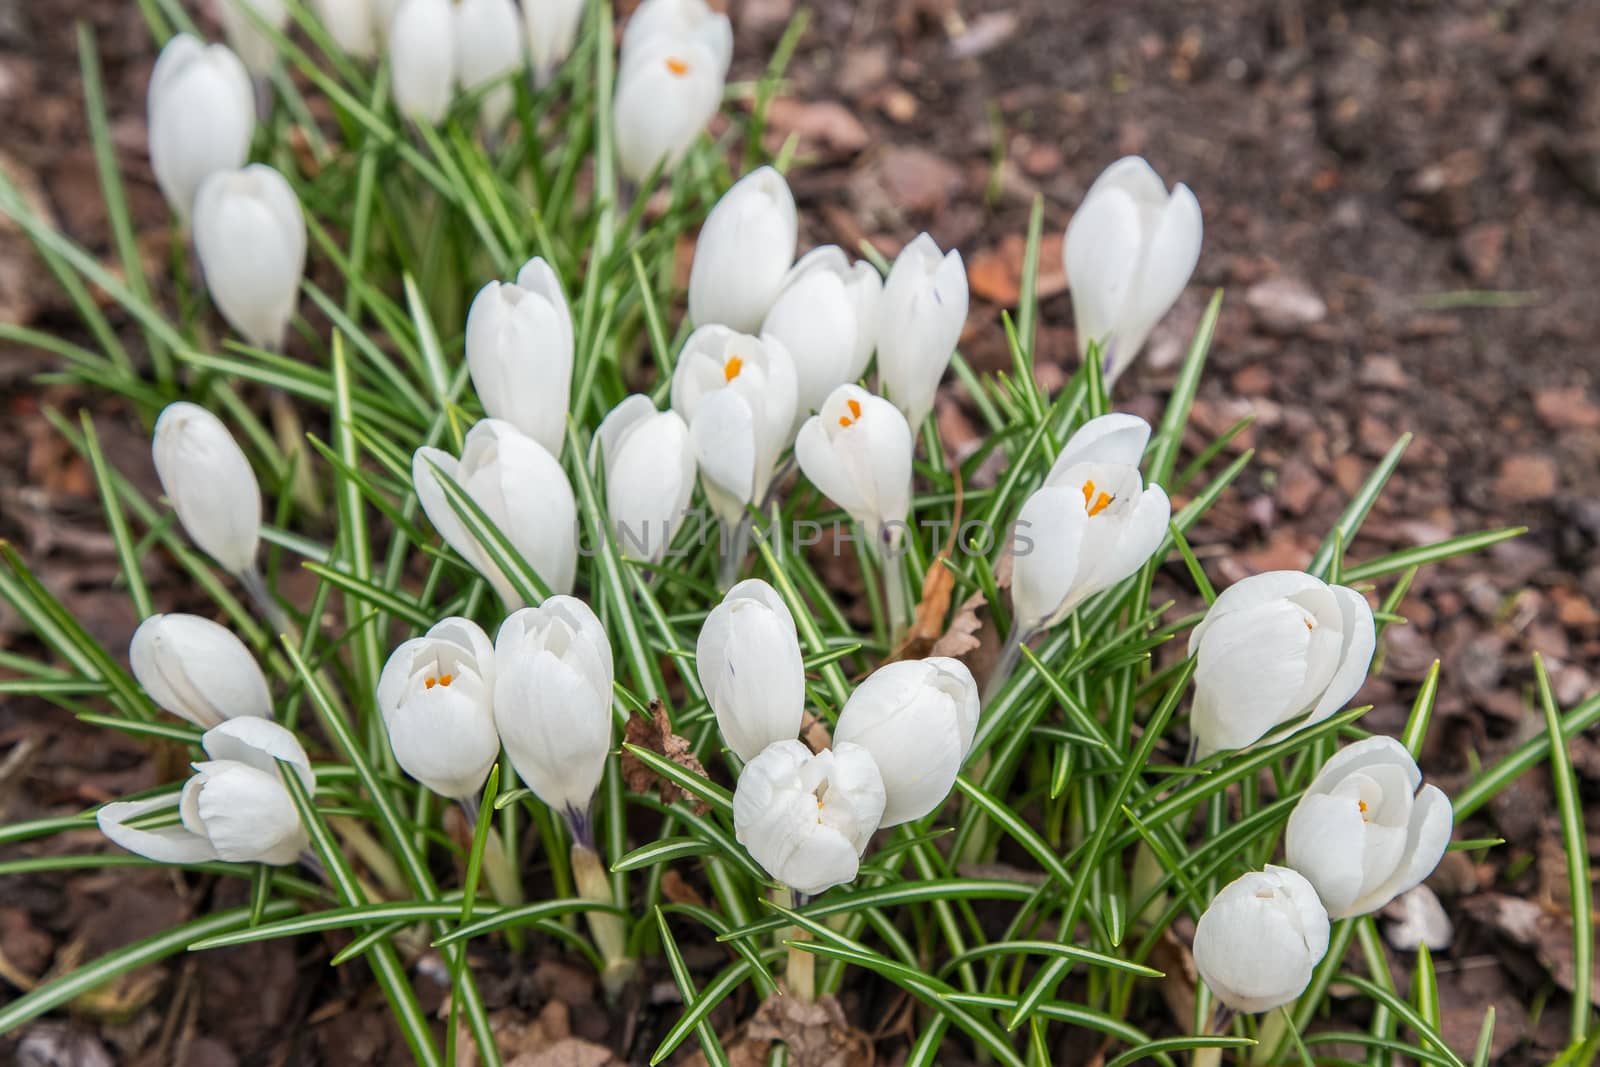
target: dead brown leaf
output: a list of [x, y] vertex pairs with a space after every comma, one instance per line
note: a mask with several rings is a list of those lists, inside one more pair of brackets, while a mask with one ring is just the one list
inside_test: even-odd
[[746, 1032], [751, 1040], [782, 1041], [789, 1049], [789, 1062], [796, 1067], [870, 1067], [874, 1060], [873, 1046], [867, 1034], [849, 1025], [836, 998], [827, 995], [812, 1002], [805, 1002], [796, 997], [776, 995], [765, 1000], [750, 1022]]
[[[974, 294], [999, 306], [1009, 308], [1017, 306], [1021, 298], [1026, 252], [1026, 238], [1019, 234], [1010, 234], [1003, 238], [998, 246], [983, 250], [974, 255], [969, 267], [969, 283]], [[1046, 299], [1067, 291], [1068, 283], [1062, 260], [1063, 237], [1058, 234], [1042, 238], [1036, 277], [1037, 294], [1040, 299]]]
[[704, 907], [706, 902], [696, 889], [684, 879], [676, 869], [668, 868], [663, 874], [661, 880], [661, 893], [666, 899], [675, 904], [683, 904]]
[[978, 615], [978, 610], [988, 604], [981, 591], [974, 593], [960, 606], [945, 632], [933, 645], [930, 651], [930, 655], [960, 658], [982, 646], [982, 640], [979, 634], [984, 624]]
[[1173, 1019], [1179, 1026], [1188, 1027], [1193, 1024], [1198, 976], [1190, 948], [1168, 929], [1164, 931], [1147, 959], [1148, 965], [1164, 972], [1166, 977], [1159, 982], [1159, 989]]
[[804, 713], [801, 728], [801, 737], [814, 754], [831, 749], [832, 743], [831, 731], [827, 723], [809, 710]]
[[510, 1061], [508, 1067], [609, 1067], [622, 1064], [607, 1047], [578, 1038], [565, 1038], [554, 1043], [540, 1052], [523, 1054]]
[[[648, 716], [632, 716], [628, 721], [624, 737], [627, 743], [654, 752], [696, 775], [706, 777], [705, 768], [692, 752], [688, 741], [674, 733], [663, 703], [658, 699], [651, 702]], [[703, 814], [710, 809], [703, 801], [693, 798], [674, 783], [660, 778], [634, 755], [624, 749], [621, 759], [622, 772], [628, 789], [637, 793], [647, 792], [653, 787], [657, 788], [662, 803], [670, 804], [681, 798], [690, 799], [697, 814]]]

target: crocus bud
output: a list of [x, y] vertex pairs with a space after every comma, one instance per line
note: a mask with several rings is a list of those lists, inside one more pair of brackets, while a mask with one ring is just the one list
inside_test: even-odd
[[920, 818], [937, 809], [945, 800], [972, 745], [980, 712], [979, 690], [967, 666], [947, 656], [926, 659], [898, 661], [878, 669], [856, 688], [841, 710], [833, 739], [861, 746], [869, 752], [881, 772], [886, 798], [881, 824], [886, 827]]
[[454, 11], [455, 71], [463, 91], [471, 92], [483, 86], [493, 85], [483, 98], [481, 115], [484, 127], [493, 130], [503, 123], [512, 106], [514, 94], [507, 78], [523, 66], [522, 30], [517, 9], [511, 0], [456, 0]]
[[773, 742], [746, 765], [738, 780], [733, 803], [736, 838], [769, 875], [803, 894], [815, 895], [856, 878], [860, 856], [880, 822], [885, 802], [884, 784], [872, 756], [858, 745], [836, 742], [833, 749], [814, 754], [796, 739]]
[[134, 633], [129, 652], [133, 674], [158, 706], [207, 730], [234, 717], [272, 718], [271, 698], [265, 678], [257, 662], [243, 642], [228, 629], [208, 619], [190, 614], [155, 614], [144, 620]]
[[968, 282], [960, 251], [942, 254], [933, 239], [924, 232], [902, 250], [884, 283], [877, 335], [878, 365], [884, 391], [915, 427], [931, 412], [938, 385], [949, 364], [966, 322], [969, 300]]
[[338, 46], [350, 57], [360, 59], [372, 59], [376, 54], [381, 31], [380, 22], [382, 14], [374, 0], [313, 0], [312, 5], [323, 25]]
[[1422, 775], [1407, 749], [1392, 737], [1374, 736], [1338, 751], [1324, 765], [1290, 815], [1286, 839], [1286, 862], [1311, 882], [1333, 919], [1372, 913], [1423, 881], [1435, 868], [1446, 850], [1454, 824], [1450, 799], [1433, 784], [1419, 787]]
[[591, 463], [603, 463], [608, 515], [621, 551], [653, 563], [661, 560], [687, 513], [696, 475], [696, 460], [688, 426], [676, 411], [659, 412], [648, 396], [632, 394], [612, 410], [597, 428], [591, 451]]
[[194, 215], [193, 235], [206, 286], [222, 315], [252, 346], [273, 350], [280, 348], [289, 323], [294, 314], [305, 267], [307, 231], [303, 211], [294, 190], [278, 171], [263, 164], [251, 164], [239, 170], [218, 172], [206, 179], [198, 191]]
[[556, 70], [572, 51], [580, 26], [585, 4], [583, 0], [523, 0], [522, 9], [526, 37], [536, 85], [541, 87], [549, 84]]
[[894, 405], [853, 384], [838, 386], [825, 401], [819, 414], [806, 419], [795, 442], [795, 458], [807, 478], [865, 528], [874, 545], [897, 543], [910, 510], [913, 440], [910, 424]]
[[1160, 486], [1145, 487], [1138, 465], [1150, 433], [1148, 424], [1136, 416], [1116, 412], [1089, 421], [1066, 443], [1041, 488], [1028, 498], [1019, 514], [1013, 537], [1014, 564], [1012, 594], [1019, 634], [1055, 625], [1087, 597], [1114, 585], [1137, 571], [1161, 545], [1170, 517], [1170, 501]]
[[479, 291], [469, 310], [465, 337], [466, 358], [474, 387], [488, 416], [506, 421], [541, 444], [551, 454], [560, 457], [564, 442], [574, 355], [573, 329], [566, 300], [551, 268], [540, 258], [524, 267], [515, 285], [491, 282]]
[[525, 559], [552, 593], [565, 593], [571, 590], [576, 570], [576, 504], [565, 472], [549, 451], [505, 421], [484, 418], [468, 431], [460, 460], [436, 448], [422, 447], [414, 453], [412, 474], [421, 505], [442, 538], [493, 586], [509, 610], [514, 610], [524, 603], [508, 579], [458, 516], [435, 475], [433, 466], [453, 478]]
[[157, 421], [153, 435], [152, 452], [157, 476], [183, 527], [193, 542], [231, 573], [240, 575], [254, 568], [261, 522], [260, 488], [247, 459], [222, 422], [207, 409], [182, 400], [166, 407]]
[[1100, 342], [1107, 383], [1113, 382], [1137, 355], [1153, 328], [1179, 298], [1197, 263], [1202, 239], [1201, 210], [1192, 192], [1181, 183], [1171, 191], [1143, 158], [1127, 156], [1110, 165], [1094, 183], [1067, 228], [1062, 255], [1071, 288], [1080, 355], [1086, 355], [1090, 342]]
[[213, 173], [236, 170], [246, 162], [255, 126], [255, 106], [251, 77], [237, 56], [223, 44], [206, 45], [189, 34], [178, 34], [162, 50], [152, 74], [147, 97], [150, 162], [159, 186], [173, 212], [187, 223], [200, 185]]
[[417, 121], [437, 124], [443, 121], [453, 101], [456, 76], [453, 18], [451, 0], [403, 0], [389, 27], [389, 54], [395, 102], [402, 113]]
[[689, 337], [675, 367], [671, 388], [671, 405], [689, 424], [702, 480], [711, 508], [725, 523], [738, 523], [746, 504], [761, 501], [768, 490], [779, 456], [788, 442], [795, 404], [795, 371], [786, 349], [775, 338], [739, 334], [723, 326], [702, 326]]
[[637, 8], [626, 24], [621, 49], [623, 66], [649, 47], [650, 43], [666, 38], [689, 38], [703, 45], [716, 62], [719, 77], [725, 77], [731, 64], [733, 41], [731, 23], [727, 16], [711, 9], [705, 0], [645, 0]]
[[769, 584], [759, 579], [748, 579], [733, 586], [718, 605], [708, 613], [697, 640], [696, 663], [699, 680], [716, 717], [724, 742], [747, 763], [776, 741], [793, 740], [802, 726], [805, 701], [804, 667], [795, 625], [786, 603]]
[[516, 771], [544, 803], [563, 814], [584, 845], [590, 802], [602, 776], [611, 742], [613, 659], [607, 635], [590, 607], [570, 596], [552, 596], [536, 608], [526, 608], [505, 619], [496, 638], [494, 715], [502, 741]]
[[[108, 839], [131, 852], [165, 863], [196, 863], [217, 860], [281, 865], [295, 863], [310, 839], [279, 773], [278, 760], [289, 763], [309, 794], [315, 790], [316, 779], [304, 750], [292, 732], [267, 719], [248, 717], [228, 720], [207, 731], [201, 742], [211, 759], [194, 764], [195, 773], [180, 793], [104, 805], [97, 814], [98, 826]], [[178, 808], [180, 824], [148, 830], [127, 825], [137, 817]]]
[[636, 182], [643, 181], [659, 164], [670, 170], [675, 167], [717, 112], [723, 95], [726, 66], [708, 44], [698, 36], [663, 34], [641, 40], [637, 49], [630, 50], [625, 42], [614, 102], [614, 120], [618, 161], [624, 175]]
[[777, 296], [794, 259], [797, 240], [797, 213], [792, 193], [784, 177], [769, 165], [751, 172], [728, 189], [709, 214], [697, 240], [689, 284], [688, 302], [691, 321], [698, 325], [720, 324], [745, 334], [758, 330]]
[[1364, 597], [1349, 587], [1332, 586], [1299, 571], [1272, 571], [1245, 578], [1222, 593], [1190, 635], [1188, 652], [1197, 658], [1191, 728], [1201, 754], [1249, 746], [1277, 726], [1305, 716], [1306, 727], [1334, 714], [1361, 688], [1375, 650], [1376, 636], [1372, 612]]
[[1221, 889], [1197, 923], [1193, 947], [1194, 964], [1200, 976], [1218, 999], [1236, 1010], [1249, 1013], [1265, 1012], [1289, 1002], [1306, 989], [1315, 968], [1327, 951], [1330, 933], [1329, 917], [1310, 882], [1293, 870], [1268, 864], [1264, 871], [1247, 873]]
[[823, 246], [805, 254], [790, 271], [761, 329], [784, 343], [794, 361], [798, 385], [797, 420], [817, 409], [836, 386], [859, 379], [865, 370], [876, 344], [882, 281], [875, 268], [863, 261], [852, 264], [837, 246]]
[[251, 11], [268, 26], [282, 32], [287, 25], [289, 12], [285, 0], [215, 0], [215, 8], [229, 43], [251, 73], [260, 77], [270, 73], [276, 61], [277, 49], [272, 39], [259, 27], [251, 16]]
[[480, 627], [467, 618], [450, 617], [436, 624], [422, 637], [405, 641], [392, 652], [381, 674], [375, 697], [397, 761], [406, 773], [440, 795], [453, 798], [469, 798], [478, 794], [500, 752], [500, 742], [493, 715], [494, 669], [493, 645]]

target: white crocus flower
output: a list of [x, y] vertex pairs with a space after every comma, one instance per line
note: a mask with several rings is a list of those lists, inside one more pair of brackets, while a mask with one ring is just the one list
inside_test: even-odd
[[802, 655], [793, 618], [785, 602], [766, 581], [751, 579], [736, 584], [707, 616], [696, 642], [696, 670], [726, 745], [747, 763], [775, 742], [794, 739], [802, 725], [805, 701], [805, 685]]
[[884, 283], [877, 334], [878, 366], [884, 392], [916, 427], [931, 413], [937, 388], [951, 360], [967, 318], [969, 299], [967, 276], [959, 250], [942, 254], [933, 239], [924, 232], [902, 250]]
[[248, 460], [221, 420], [205, 408], [182, 400], [166, 407], [156, 422], [151, 448], [159, 482], [190, 539], [232, 574], [240, 575], [254, 570], [261, 525], [261, 492]]
[[437, 124], [443, 121], [453, 101], [456, 80], [453, 14], [451, 0], [403, 0], [389, 26], [389, 55], [394, 98], [399, 110], [405, 115], [418, 121]]
[[853, 384], [836, 387], [823, 404], [820, 412], [803, 423], [795, 443], [795, 455], [801, 470], [817, 487], [864, 527], [872, 544], [880, 549], [898, 541], [910, 511], [913, 440], [911, 428], [895, 405]]
[[312, 6], [331, 37], [346, 54], [356, 59], [371, 59], [376, 55], [381, 34], [387, 28], [380, 25], [384, 14], [373, 0], [313, 0]]
[[287, 28], [289, 13], [285, 0], [215, 0], [215, 9], [229, 43], [251, 73], [259, 77], [270, 73], [277, 60], [277, 49], [272, 39], [258, 26], [249, 9], [265, 24], [281, 32]]
[[746, 333], [758, 330], [777, 296], [794, 259], [797, 241], [797, 212], [791, 189], [782, 175], [768, 165], [755, 170], [735, 183], [720, 199], [706, 219], [696, 243], [688, 294], [690, 320], [697, 325], [718, 324]]
[[[248, 717], [228, 720], [205, 732], [201, 744], [211, 759], [194, 764], [195, 773], [179, 794], [104, 805], [97, 813], [98, 827], [114, 844], [158, 862], [187, 864], [218, 860], [281, 865], [295, 863], [310, 839], [279, 773], [279, 760], [289, 763], [309, 795], [317, 784], [307, 756], [293, 733], [268, 719]], [[143, 830], [127, 825], [136, 818], [177, 809], [179, 824]]]
[[1310, 882], [1291, 869], [1269, 865], [1262, 872], [1249, 872], [1221, 889], [1197, 923], [1193, 947], [1194, 964], [1200, 976], [1218, 999], [1236, 1010], [1249, 1013], [1265, 1012], [1294, 1000], [1307, 987], [1314, 969], [1328, 950], [1330, 931], [1329, 917]]
[[1333, 586], [1299, 571], [1272, 571], [1245, 578], [1221, 593], [1191, 634], [1187, 651], [1197, 657], [1191, 727], [1201, 755], [1249, 746], [1276, 727], [1304, 716], [1307, 727], [1334, 714], [1354, 696], [1366, 677], [1377, 642], [1372, 612], [1363, 595], [1343, 586]]
[[1136, 416], [1113, 413], [1089, 421], [1066, 443], [1041, 488], [1028, 498], [1019, 514], [1013, 538], [1014, 567], [1012, 589], [1017, 635], [1055, 625], [1086, 598], [1129, 577], [1151, 557], [1166, 536], [1171, 504], [1161, 486], [1144, 486], [1138, 465], [1149, 435], [1149, 425]]
[[432, 467], [449, 474], [498, 528], [553, 593], [569, 593], [575, 577], [577, 556], [576, 530], [577, 512], [571, 486], [558, 461], [537, 442], [503, 420], [483, 419], [468, 432], [460, 460], [436, 448], [419, 448], [414, 455], [412, 470], [414, 484], [425, 513], [447, 543], [491, 583], [509, 610], [522, 606], [522, 600], [499, 567], [454, 510]]
[[621, 47], [621, 61], [624, 66], [631, 60], [646, 51], [651, 43], [665, 39], [691, 39], [703, 46], [715, 61], [719, 77], [725, 77], [731, 64], [733, 45], [732, 26], [727, 16], [711, 9], [704, 0], [644, 0], [627, 22]]
[[150, 163], [158, 184], [171, 209], [184, 223], [189, 220], [200, 185], [214, 173], [237, 170], [248, 158], [256, 121], [253, 89], [249, 73], [234, 52], [222, 44], [207, 45], [189, 34], [178, 34], [162, 49], [152, 74], [147, 96]]
[[526, 38], [536, 86], [542, 87], [549, 84], [556, 70], [572, 52], [580, 26], [586, 0], [523, 0], [522, 11]]
[[798, 387], [796, 421], [816, 410], [836, 387], [862, 377], [876, 345], [883, 282], [875, 267], [861, 260], [853, 264], [837, 246], [822, 246], [807, 253], [790, 269], [761, 329], [783, 342], [794, 362]]
[[642, 182], [659, 164], [669, 171], [676, 166], [718, 111], [723, 96], [725, 70], [714, 53], [697, 38], [665, 36], [647, 40], [633, 57], [625, 54], [618, 77], [614, 106], [614, 121], [618, 161], [624, 175], [634, 182]]
[[634, 394], [621, 401], [602, 421], [596, 431], [591, 449], [591, 465], [603, 465], [608, 516], [621, 551], [653, 563], [661, 561], [688, 512], [697, 469], [689, 427], [675, 411], [658, 412], [648, 395]]
[[699, 327], [688, 339], [676, 365], [671, 385], [671, 405], [689, 425], [704, 488], [714, 513], [730, 527], [741, 522], [746, 504], [763, 501], [781, 454], [788, 441], [795, 408], [795, 372], [787, 350], [775, 338], [749, 336], [716, 325]]
[[305, 269], [307, 231], [302, 207], [291, 185], [277, 170], [263, 164], [251, 164], [239, 170], [217, 172], [206, 179], [197, 193], [192, 234], [207, 289], [223, 316], [252, 346], [272, 350], [281, 348], [287, 327], [294, 314]]
[[272, 706], [267, 682], [253, 654], [233, 632], [210, 619], [188, 614], [156, 614], [145, 619], [134, 633], [128, 652], [133, 674], [158, 706], [206, 730], [235, 717], [272, 718]]
[[505, 619], [495, 640], [494, 720], [514, 768], [541, 801], [564, 816], [580, 844], [594, 847], [588, 820], [589, 805], [602, 776], [607, 754], [611, 746], [613, 658], [607, 635], [593, 611], [581, 601], [568, 596], [552, 596], [536, 608], [526, 608]]
[[1433, 871], [1446, 851], [1454, 824], [1450, 799], [1434, 785], [1421, 786], [1421, 772], [1405, 747], [1389, 736], [1375, 736], [1346, 747], [1332, 756], [1314, 779], [1290, 816], [1286, 838], [1286, 862], [1309, 880], [1335, 920], [1374, 912], [1421, 882]]
[[858, 745], [836, 742], [832, 750], [813, 754], [800, 741], [791, 739], [770, 744], [745, 766], [737, 782], [733, 803], [736, 838], [767, 873], [800, 893], [812, 896], [857, 877], [859, 858], [879, 824], [885, 804], [885, 787], [872, 756]]
[[523, 66], [523, 39], [518, 10], [511, 0], [456, 0], [454, 10], [455, 70], [461, 89], [467, 93], [492, 84], [482, 99], [482, 121], [484, 129], [495, 130], [504, 122], [513, 104], [514, 92], [507, 79]]
[[959, 661], [945, 656], [926, 659], [899, 661], [878, 669], [856, 688], [842, 708], [834, 734], [835, 742], [855, 743], [870, 752], [881, 773], [887, 800], [881, 823], [887, 827], [923, 817], [944, 803], [972, 746], [980, 712], [979, 692], [969, 669]]
[[474, 797], [482, 787], [501, 749], [492, 707], [495, 680], [493, 645], [480, 627], [469, 619], [451, 616], [434, 625], [424, 636], [405, 641], [392, 652], [382, 671], [375, 698], [397, 761], [406, 773], [440, 795], [456, 799]]
[[1094, 182], [1067, 229], [1062, 252], [1071, 289], [1080, 355], [1086, 356], [1090, 342], [1100, 343], [1107, 383], [1114, 382], [1138, 354], [1155, 325], [1176, 302], [1197, 265], [1202, 239], [1202, 214], [1194, 194], [1182, 183], [1170, 190], [1144, 159], [1129, 155], [1112, 164]]
[[516, 285], [490, 281], [475, 297], [468, 314], [465, 342], [466, 356], [474, 387], [488, 416], [509, 422], [558, 458], [563, 450], [574, 357], [574, 335], [569, 309], [557, 278], [544, 260], [535, 258], [521, 270]]

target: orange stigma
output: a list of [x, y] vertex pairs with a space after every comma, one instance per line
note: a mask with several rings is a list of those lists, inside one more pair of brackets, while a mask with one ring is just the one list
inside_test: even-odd
[[685, 61], [677, 57], [668, 57], [665, 62], [667, 70], [673, 75], [677, 77], [682, 77], [688, 74], [690, 70], [689, 64]]
[[1369, 821], [1367, 817], [1369, 810], [1368, 806], [1365, 801], [1358, 800], [1358, 806], [1364, 822]]
[[1097, 497], [1095, 483], [1091, 480], [1087, 480], [1084, 484], [1083, 489], [1085, 504], [1089, 517], [1093, 517], [1108, 507], [1115, 499], [1112, 495], [1104, 492], [1099, 492]]
[[840, 416], [838, 424], [842, 427], [848, 427], [861, 417], [861, 405], [856, 399], [848, 399], [847, 406], [850, 412], [849, 416]]
[[725, 382], [730, 382], [740, 374], [742, 370], [743, 362], [742, 358], [736, 355], [731, 357], [725, 362], [723, 370], [724, 374]]
[[425, 679], [425, 687], [430, 690], [437, 684], [446, 687], [450, 685], [453, 680], [453, 675], [447, 673], [437, 677], [429, 677]]

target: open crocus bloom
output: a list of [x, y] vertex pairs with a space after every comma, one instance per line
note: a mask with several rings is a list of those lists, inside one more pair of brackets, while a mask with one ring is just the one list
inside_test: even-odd
[[1287, 827], [1286, 861], [1313, 884], [1331, 916], [1336, 919], [1371, 913], [1421, 882], [1436, 868], [1448, 845], [1453, 824], [1452, 806], [1446, 795], [1432, 784], [1418, 789], [1422, 775], [1407, 749], [1392, 737], [1375, 736], [1342, 749], [1329, 759], [1294, 809]]
[[671, 407], [689, 424], [702, 479], [712, 509], [722, 521], [731, 525], [741, 521], [745, 504], [761, 502], [767, 492], [780, 454], [788, 443], [795, 407], [795, 371], [787, 351], [777, 339], [739, 334], [725, 327], [715, 325], [699, 327], [688, 339], [676, 365], [671, 386]]
[[[279, 759], [290, 764], [309, 794], [315, 790], [315, 777], [305, 752], [292, 732], [267, 719], [248, 717], [229, 720], [209, 730], [201, 740], [210, 760], [193, 764], [195, 773], [180, 793], [143, 800], [105, 804], [96, 815], [100, 829], [110, 840], [126, 849], [162, 863], [196, 863], [219, 859], [234, 862], [258, 862], [278, 865], [294, 863], [310, 840], [277, 767]], [[128, 825], [133, 819], [177, 808], [180, 823], [151, 829], [141, 829]]]
[[1170, 516], [1170, 502], [1160, 486], [1145, 487], [1138, 465], [1149, 435], [1149, 425], [1135, 415], [1113, 413], [1089, 421], [1067, 442], [1042, 487], [1028, 498], [1019, 514], [1013, 541], [1014, 565], [1012, 592], [1019, 634], [1055, 625], [1086, 598], [1129, 577], [1151, 557], [1163, 540]]
[[422, 637], [408, 640], [394, 650], [383, 669], [375, 696], [397, 761], [406, 773], [440, 795], [453, 798], [472, 797], [482, 786], [500, 751], [500, 742], [492, 714], [494, 649], [483, 629], [467, 618], [451, 617], [435, 625]]
[[744, 767], [734, 794], [734, 820], [737, 838], [770, 876], [810, 896], [856, 878], [860, 856], [880, 822], [885, 802], [884, 784], [872, 756], [862, 746], [837, 742], [832, 750], [814, 754], [797, 739], [772, 743]]
[[615, 133], [618, 161], [623, 174], [636, 183], [644, 180], [660, 164], [670, 171], [682, 158], [721, 107], [726, 67], [708, 44], [697, 36], [665, 34], [643, 40], [638, 49], [630, 51], [625, 45], [619, 71], [614, 106]]
[[659, 563], [687, 514], [697, 468], [689, 427], [676, 411], [658, 411], [649, 397], [636, 393], [624, 399], [606, 416], [596, 431], [591, 448], [591, 465], [604, 467], [607, 514], [620, 550], [626, 555]]
[[646, 0], [637, 7], [625, 26], [621, 50], [621, 61], [623, 65], [647, 49], [652, 42], [670, 39], [692, 40], [705, 48], [714, 61], [718, 77], [725, 78], [731, 63], [734, 42], [730, 21], [726, 15], [713, 9], [703, 0]]
[[1319, 722], [1337, 712], [1361, 688], [1375, 650], [1376, 634], [1371, 608], [1358, 592], [1297, 571], [1273, 571], [1245, 578], [1219, 595], [1189, 639], [1189, 654], [1198, 656], [1191, 726], [1200, 754], [1249, 746], [1277, 726], [1305, 716], [1304, 726]]
[[1269, 865], [1261, 872], [1249, 872], [1220, 890], [1197, 923], [1193, 949], [1196, 970], [1219, 1000], [1240, 1012], [1265, 1012], [1293, 1000], [1307, 987], [1314, 969], [1329, 949], [1330, 919], [1311, 884], [1293, 869]]
[[749, 762], [774, 742], [794, 739], [802, 724], [805, 699], [804, 669], [796, 628], [788, 607], [772, 586], [759, 579], [749, 579], [734, 586], [707, 616], [696, 643], [696, 665], [699, 678], [726, 744], [742, 759]]
[[913, 436], [905, 417], [893, 404], [849, 383], [833, 390], [817, 415], [805, 420], [796, 439], [795, 455], [802, 471], [813, 483], [864, 527], [874, 545], [883, 546], [897, 540], [910, 510]]

